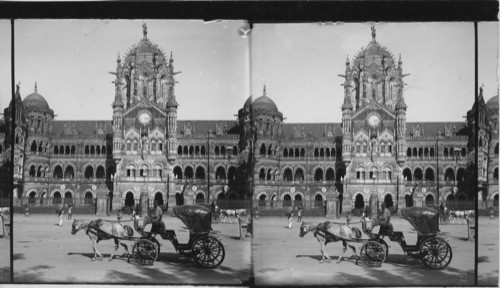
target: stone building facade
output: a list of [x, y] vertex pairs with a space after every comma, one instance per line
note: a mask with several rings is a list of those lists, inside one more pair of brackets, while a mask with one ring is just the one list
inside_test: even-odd
[[[154, 199], [172, 205], [199, 202], [211, 202], [215, 199], [242, 199], [241, 187], [235, 185], [242, 164], [249, 162], [249, 155], [254, 155], [252, 197], [261, 207], [299, 205], [323, 206], [328, 194], [335, 191], [341, 194], [343, 211], [366, 206], [372, 195], [391, 206], [405, 207], [408, 196], [413, 194], [427, 203], [435, 203], [439, 195], [441, 202], [453, 199], [471, 200], [476, 190], [470, 185], [476, 138], [479, 148], [479, 184], [483, 192], [480, 197], [498, 201], [498, 95], [485, 102], [481, 88], [479, 106], [479, 138], [474, 136], [474, 105], [467, 115], [467, 122], [406, 122], [407, 107], [403, 93], [404, 77], [402, 56], [396, 57], [376, 40], [376, 31], [372, 28], [372, 40], [351, 59], [347, 58], [344, 73], [342, 123], [285, 123], [283, 114], [267, 94], [265, 86], [260, 97], [249, 98], [238, 112], [238, 120], [205, 121], [177, 119], [176, 74], [172, 53], [168, 55], [150, 41], [144, 25], [142, 39], [122, 57], [117, 56], [115, 77], [112, 121], [60, 121], [54, 119], [54, 112], [35, 86], [34, 92], [22, 99], [18, 85], [14, 101], [5, 111], [5, 121], [1, 124], [0, 146], [3, 164], [8, 161], [11, 147], [15, 149], [14, 174], [17, 192], [15, 197], [27, 197], [41, 201], [45, 198], [78, 198], [83, 203], [90, 203], [101, 193], [108, 195], [113, 209], [144, 201], [151, 203]], [[16, 105], [16, 131], [10, 131], [12, 105]], [[9, 143], [13, 132], [15, 136], [15, 143]]]

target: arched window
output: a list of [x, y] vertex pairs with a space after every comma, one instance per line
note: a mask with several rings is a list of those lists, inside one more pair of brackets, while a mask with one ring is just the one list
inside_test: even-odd
[[29, 173], [29, 177], [35, 177], [36, 173], [36, 168], [33, 164], [30, 168]]
[[267, 172], [266, 179], [268, 180], [272, 180], [272, 170], [270, 167]]
[[69, 192], [66, 192], [64, 196], [65, 196], [64, 199], [65, 204], [69, 204], [73, 203], [73, 200], [72, 193], [68, 191]]
[[432, 194], [428, 194], [425, 199], [425, 203], [426, 207], [427, 205], [431, 205], [434, 204], [434, 198]]
[[36, 152], [37, 150], [37, 144], [35, 140], [34, 139], [31, 145], [31, 150], [29, 151], [33, 152]]
[[266, 175], [265, 168], [261, 168], [259, 172], [259, 180], [265, 180]]
[[384, 203], [385, 203], [387, 208], [389, 208], [393, 207], [393, 198], [391, 194], [386, 194], [386, 196], [384, 198]]
[[288, 157], [288, 149], [286, 148], [284, 148], [283, 153], [283, 157]]
[[445, 181], [455, 181], [455, 174], [453, 169], [452, 168], [448, 168], [447, 170], [446, 168], [445, 177]]
[[283, 176], [283, 180], [286, 181], [293, 181], [293, 179], [292, 172], [290, 168], [286, 168], [284, 171]]
[[173, 170], [174, 178], [178, 179], [182, 179], [183, 178], [182, 175], [183, 175], [182, 170], [179, 166], [176, 166]]
[[59, 154], [59, 151], [58, 146], [54, 146], [54, 154]]
[[315, 197], [314, 201], [315, 200], [314, 206], [315, 205], [316, 207], [320, 207], [323, 206], [323, 198], [321, 194], [317, 194]]
[[43, 150], [42, 146], [43, 148], [43, 142], [40, 142], [38, 148], [38, 152], [42, 152]]
[[418, 150], [418, 155], [421, 159], [423, 156], [423, 148], [420, 147]]
[[203, 155], [205, 155], [206, 154], [206, 150], [205, 146], [201, 146], [200, 150], [200, 154]]
[[95, 147], [96, 146], [92, 145], [90, 147], [90, 154], [93, 154], [91, 155], [95, 154]]
[[443, 152], [443, 156], [446, 157], [448, 157], [448, 149], [449, 148], [445, 147]]
[[464, 168], [459, 168], [457, 171], [457, 175], [456, 180], [459, 182], [461, 182], [465, 181], [465, 172]]
[[326, 148], [325, 151], [325, 153], [326, 157], [330, 157], [330, 148]]
[[417, 157], [418, 152], [417, 154], [417, 148], [413, 148], [413, 157]]
[[54, 178], [60, 179], [63, 178], [63, 174], [62, 167], [60, 166], [56, 166], [54, 170], [53, 177]]
[[189, 147], [185, 146], [183, 148], [183, 153], [184, 155], [188, 155], [188, 148]]
[[134, 194], [131, 192], [127, 192], [126, 195], [125, 199], [125, 203], [124, 203], [126, 207], [133, 207], [135, 204]]
[[314, 176], [314, 180], [317, 181], [323, 181], [323, 170], [321, 168], [317, 168], [319, 169], [316, 169]]
[[300, 168], [299, 168], [295, 171], [294, 180], [297, 181], [304, 181], [304, 173], [302, 169]]
[[299, 155], [299, 149], [297, 148], [295, 148], [295, 157], [299, 157], [300, 153]]
[[93, 194], [90, 192], [86, 192], [84, 196], [84, 205], [92, 205], [93, 203]]
[[316, 148], [314, 150], [314, 157], [318, 157], [319, 155], [319, 150], [320, 149]]
[[228, 180], [235, 180], [236, 178], [236, 168], [232, 166], [230, 168], [229, 166], [228, 173]]
[[59, 192], [55, 192], [53, 195], [53, 204], [58, 204], [62, 202], [62, 200], [61, 193]]
[[260, 151], [260, 155], [262, 156], [266, 155], [266, 147], [264, 143], [261, 145]]
[[291, 204], [292, 200], [291, 202], [291, 196], [289, 194], [285, 194], [287, 195], [284, 195], [283, 201], [283, 205], [284, 207], [288, 207], [291, 206], [292, 202]]
[[499, 179], [498, 172], [498, 168], [495, 168], [494, 171], [493, 175], [494, 179], [494, 180], [498, 180]]
[[417, 181], [422, 181], [423, 177], [423, 173], [421, 169], [420, 168], [416, 168], [414, 172], [414, 180]]
[[189, 166], [188, 165], [185, 169], [185, 174], [184, 172], [185, 179], [193, 179], [194, 174], [193, 172], [193, 168]]
[[461, 156], [464, 157], [466, 156], [467, 152], [465, 147], [462, 147], [461, 150]]
[[99, 179], [104, 179], [105, 177], [105, 170], [103, 166], [98, 166], [97, 170], [96, 171], [96, 178]]
[[191, 146], [189, 148], [189, 155], [194, 155], [194, 148], [195, 147]]
[[431, 168], [427, 168], [425, 171], [425, 181], [434, 181], [434, 172]]
[[195, 146], [195, 155], [199, 155], [200, 153], [200, 146]]
[[74, 170], [72, 166], [68, 166], [65, 171], [64, 175], [64, 179], [73, 179], [74, 177]]
[[407, 148], [407, 157], [411, 157], [412, 155], [411, 151], [413, 150], [411, 148]]
[[499, 153], [499, 144], [498, 142], [495, 146], [494, 151], [495, 155], [498, 155]]
[[355, 198], [355, 203], [353, 204], [355, 204], [354, 208], [356, 209], [360, 209], [364, 208], [364, 198], [362, 194], [357, 194]]
[[221, 180], [225, 180], [226, 178], [226, 172], [224, 167], [220, 166], [219, 166], [216, 171], [216, 179]]
[[300, 152], [300, 156], [303, 157], [305, 157], [305, 149], [303, 148], [301, 148]]
[[324, 157], [324, 148], [320, 148], [320, 157]]
[[71, 146], [71, 154], [75, 154], [76, 152], [76, 148], [73, 144], [73, 146]]
[[424, 148], [424, 157], [428, 157], [429, 155], [429, 148], [425, 147], [427, 148]]
[[300, 194], [296, 194], [298, 195], [295, 195], [294, 200], [295, 200], [294, 202], [294, 206], [297, 207], [301, 207], [302, 205], [302, 196]]
[[219, 146], [215, 146], [214, 154], [217, 155], [219, 155]]
[[182, 146], [179, 145], [178, 148], [177, 153], [178, 155], [182, 155]]
[[87, 166], [85, 170], [84, 177], [87, 179], [93, 178], [93, 167], [91, 166]]
[[198, 166], [196, 169], [195, 174], [195, 179], [205, 179], [205, 172], [203, 167], [202, 166]]
[[65, 147], [65, 154], [68, 155], [70, 154], [70, 147], [71, 146], [67, 145]]
[[266, 206], [266, 200], [267, 196], [264, 194], [263, 194], [259, 196], [259, 206], [262, 207]]
[[409, 168], [405, 168], [403, 171], [403, 176], [406, 181], [412, 181], [412, 174], [410, 169]]
[[433, 147], [431, 147], [430, 150], [430, 157], [434, 157], [435, 152]]
[[325, 179], [327, 181], [334, 181], [335, 177], [334, 179], [334, 172], [333, 168], [328, 168], [326, 172]]
[[195, 199], [196, 204], [206, 203], [205, 202], [205, 197], [203, 193], [198, 193], [196, 196], [196, 201]]

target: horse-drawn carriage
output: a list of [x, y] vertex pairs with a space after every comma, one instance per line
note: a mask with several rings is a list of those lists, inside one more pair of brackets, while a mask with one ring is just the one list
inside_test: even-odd
[[179, 243], [175, 231], [165, 229], [160, 225], [153, 225], [151, 232], [146, 232], [142, 229], [138, 229], [138, 222], [134, 220], [134, 228], [141, 234], [141, 238], [135, 243], [132, 249], [132, 254], [136, 262], [142, 265], [152, 264], [157, 258], [160, 252], [160, 244], [156, 238], [158, 234], [162, 239], [170, 241], [178, 253], [184, 255], [192, 257], [195, 263], [204, 268], [216, 268], [222, 263], [225, 257], [225, 250], [223, 244], [215, 237], [210, 235], [211, 225], [211, 216], [210, 209], [196, 205], [187, 205], [183, 206], [177, 206], [173, 208], [175, 215], [186, 225], [190, 232], [188, 243]]
[[[424, 265], [432, 269], [443, 269], [447, 267], [451, 261], [452, 257], [452, 250], [449, 244], [442, 238], [437, 236], [438, 228], [438, 212], [434, 209], [423, 207], [401, 208], [402, 216], [414, 227], [417, 232], [417, 241], [415, 245], [410, 245], [406, 243], [404, 235], [401, 231], [393, 231], [392, 227], [388, 226], [381, 226], [378, 234], [373, 233], [373, 231], [367, 227], [366, 221], [362, 220], [362, 230], [370, 238], [366, 239], [362, 239], [358, 229], [355, 227], [351, 228], [345, 224], [343, 229], [339, 229], [341, 235], [336, 235], [328, 231], [322, 223], [316, 227], [304, 229], [307, 224], [302, 224], [301, 229], [300, 236], [304, 236], [308, 232], [314, 230], [316, 238], [321, 237], [325, 239], [325, 244], [329, 242], [342, 241], [344, 245], [344, 251], [349, 246], [355, 251], [354, 247], [346, 243], [349, 242], [355, 242], [364, 243], [361, 248], [359, 258], [365, 266], [372, 267], [380, 267], [385, 260], [388, 254], [388, 246], [384, 239], [386, 237], [391, 241], [398, 242], [401, 247], [406, 254], [413, 257], [420, 258]], [[322, 253], [324, 254], [324, 246], [322, 246]], [[351, 236], [357, 234], [356, 237]]]
[[[110, 222], [100, 219], [91, 221], [75, 219], [72, 226], [72, 234], [76, 234], [80, 229], [85, 229], [88, 235], [93, 241], [95, 254], [93, 260], [102, 256], [97, 250], [97, 243], [101, 240], [111, 239], [115, 240], [115, 254], [120, 243], [125, 248], [129, 257], [127, 244], [121, 243], [122, 240], [135, 242], [133, 246], [131, 255], [139, 265], [152, 265], [159, 255], [161, 246], [159, 242], [155, 237], [159, 235], [162, 239], [170, 241], [178, 253], [184, 255], [193, 259], [196, 264], [203, 268], [216, 268], [222, 263], [225, 257], [225, 250], [223, 244], [215, 237], [210, 235], [211, 225], [211, 216], [210, 209], [196, 205], [187, 205], [183, 206], [178, 206], [173, 208], [175, 214], [186, 226], [190, 231], [188, 243], [179, 243], [175, 231], [166, 229], [162, 221], [158, 224], [153, 223], [150, 232], [144, 231], [144, 226], [151, 222], [150, 218], [146, 217], [145, 222], [140, 227], [138, 218], [134, 218], [134, 229], [142, 236], [138, 237], [133, 237], [133, 232], [131, 227], [115, 222]], [[111, 254], [110, 261], [115, 255]]]

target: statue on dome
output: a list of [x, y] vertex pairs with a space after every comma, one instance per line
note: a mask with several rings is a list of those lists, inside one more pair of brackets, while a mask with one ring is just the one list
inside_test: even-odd
[[143, 26], [143, 33], [145, 39], [147, 36], [147, 27], [146, 23], [143, 23], [142, 28]]
[[376, 35], [376, 31], [374, 26], [371, 26], [372, 41], [375, 41]]

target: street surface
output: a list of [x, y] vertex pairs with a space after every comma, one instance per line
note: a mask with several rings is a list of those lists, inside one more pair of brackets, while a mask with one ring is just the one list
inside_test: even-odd
[[499, 218], [490, 219], [489, 217], [479, 217], [478, 255], [478, 286], [492, 286], [499, 287]]
[[[292, 230], [287, 228], [288, 220], [284, 217], [263, 217], [254, 222], [254, 240], [252, 246], [255, 281], [256, 285], [358, 285], [381, 286], [419, 286], [438, 285], [457, 286], [462, 285], [469, 286], [474, 285], [474, 243], [467, 240], [467, 225], [441, 225], [441, 236], [448, 240], [453, 252], [453, 257], [449, 266], [443, 270], [432, 270], [423, 265], [420, 260], [406, 256], [398, 243], [385, 239], [389, 246], [389, 254], [382, 267], [376, 268], [357, 266], [354, 259], [345, 259], [339, 264], [335, 263], [342, 252], [342, 242], [329, 243], [326, 247], [327, 254], [332, 258], [331, 262], [320, 263], [321, 255], [319, 243], [311, 232], [300, 239], [299, 232], [300, 224], [295, 216]], [[402, 231], [408, 244], [415, 245], [417, 238], [417, 233], [408, 221], [394, 216], [391, 220], [396, 231]], [[308, 218], [304, 217], [303, 221], [325, 222], [326, 218]], [[353, 243], [359, 253], [362, 243]], [[354, 216], [350, 223], [359, 222], [360, 218]], [[345, 223], [345, 218], [331, 220]], [[351, 225], [361, 229], [361, 223]], [[349, 257], [353, 253], [347, 252], [345, 256]]]
[[10, 282], [10, 238], [8, 237], [3, 237], [3, 235], [0, 239], [0, 283]]
[[[226, 254], [223, 263], [217, 269], [203, 269], [198, 267], [188, 258], [178, 255], [170, 242], [157, 237], [162, 246], [159, 258], [152, 266], [138, 266], [131, 258], [131, 263], [127, 263], [126, 257], [115, 259], [110, 262], [107, 258], [114, 250], [114, 240], [99, 241], [98, 248], [106, 259], [102, 260], [92, 261], [94, 254], [92, 248], [92, 242], [82, 229], [75, 235], [71, 235], [71, 221], [64, 218], [63, 227], [57, 226], [58, 218], [55, 213], [52, 215], [41, 215], [33, 214], [27, 217], [21, 214], [14, 214], [14, 282], [20, 283], [116, 283], [143, 284], [147, 283], [168, 284], [217, 284], [236, 285], [247, 282], [251, 276], [251, 238], [246, 238], [239, 240], [238, 224], [213, 224], [214, 232], [224, 246]], [[179, 242], [188, 243], [189, 232], [183, 223], [177, 218], [164, 215], [163, 220], [166, 224], [166, 229], [172, 229], [176, 231]], [[74, 215], [73, 218], [96, 219], [94, 215]], [[110, 220], [116, 220], [116, 215], [99, 218]], [[129, 251], [132, 251], [133, 242], [128, 241]], [[117, 254], [118, 256], [125, 252], [121, 246]], [[128, 225], [133, 226], [132, 222], [123, 222]], [[130, 219], [125, 214], [122, 220]], [[139, 236], [136, 231], [133, 236]], [[149, 224], [145, 230], [149, 231]]]

